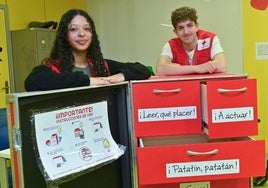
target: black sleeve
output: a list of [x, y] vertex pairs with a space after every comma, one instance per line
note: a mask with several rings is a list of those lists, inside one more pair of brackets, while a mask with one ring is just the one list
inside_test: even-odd
[[40, 66], [35, 67], [25, 80], [24, 84], [26, 92], [27, 91], [39, 91], [58, 89], [69, 88], [73, 87], [86, 86], [90, 85], [90, 80], [88, 76], [83, 74], [83, 72], [70, 72], [56, 73], [52, 71], [49, 67], [44, 65], [40, 65]]
[[105, 59], [109, 67], [109, 68], [111, 75], [113, 75], [119, 73], [123, 73], [124, 76], [126, 81], [133, 80], [137, 80], [148, 79], [151, 75], [151, 73], [148, 68], [144, 65], [138, 62], [128, 62], [124, 63], [109, 59]]

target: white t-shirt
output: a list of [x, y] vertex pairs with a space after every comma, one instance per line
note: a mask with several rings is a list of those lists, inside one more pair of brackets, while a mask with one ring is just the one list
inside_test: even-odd
[[[213, 40], [211, 51], [210, 58], [211, 56], [211, 60], [216, 54], [223, 52], [224, 52], [224, 51], [221, 45], [218, 37], [216, 35]], [[173, 58], [173, 57], [172, 53], [171, 48], [168, 42], [167, 42], [162, 49], [161, 55], [166, 55], [170, 57], [172, 60]], [[189, 59], [189, 60], [192, 65], [192, 61], [194, 54], [195, 49], [189, 52], [187, 52]]]

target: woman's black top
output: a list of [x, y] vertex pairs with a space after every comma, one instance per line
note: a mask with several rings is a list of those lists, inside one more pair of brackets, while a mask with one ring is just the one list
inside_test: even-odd
[[[24, 83], [25, 89], [27, 91], [40, 91], [58, 89], [69, 88], [73, 87], [88, 86], [90, 85], [90, 81], [89, 77], [82, 72], [79, 71], [75, 72], [65, 72], [57, 73], [51, 70], [48, 66], [44, 65], [40, 65], [35, 67], [32, 71], [27, 77]], [[137, 80], [148, 79], [151, 75], [149, 69], [144, 65], [138, 62], [130, 62], [124, 63], [108, 59], [105, 59], [109, 68], [110, 75], [113, 75], [118, 73], [122, 73], [125, 77], [125, 81], [133, 80]]]

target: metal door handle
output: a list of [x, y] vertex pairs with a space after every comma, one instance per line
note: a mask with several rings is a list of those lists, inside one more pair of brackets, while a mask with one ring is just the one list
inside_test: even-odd
[[218, 93], [222, 93], [235, 92], [243, 92], [247, 91], [248, 88], [246, 87], [242, 87], [244, 88], [236, 89], [223, 89], [219, 88], [218, 91]]
[[187, 153], [187, 155], [195, 156], [196, 155], [213, 155], [218, 153], [218, 149], [216, 149], [206, 152], [197, 152], [188, 150]]
[[177, 89], [167, 90], [153, 89], [153, 93], [157, 94], [158, 93], [177, 93], [181, 91], [181, 89], [179, 88]]
[[1, 88], [3, 89], [1, 90], [5, 90], [5, 93], [8, 94], [9, 92], [9, 87], [10, 89], [8, 82], [9, 81], [5, 81], [5, 86]]

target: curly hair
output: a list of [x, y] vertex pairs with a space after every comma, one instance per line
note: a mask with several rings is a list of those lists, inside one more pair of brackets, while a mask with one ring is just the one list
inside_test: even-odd
[[189, 20], [194, 22], [197, 23], [197, 19], [198, 19], [196, 10], [192, 8], [184, 6], [184, 7], [179, 8], [173, 11], [172, 10], [171, 17], [171, 21], [174, 28], [175, 30], [176, 28], [178, 23], [186, 20]]
[[108, 76], [108, 71], [105, 65], [105, 64], [101, 50], [100, 45], [96, 31], [94, 22], [87, 12], [84, 11], [79, 9], [72, 9], [68, 11], [61, 17], [61, 19], [56, 34], [56, 38], [51, 52], [50, 57], [51, 60], [56, 59], [60, 59], [60, 68], [62, 71], [66, 71], [70, 72], [72, 69], [74, 65], [74, 58], [72, 54], [72, 50], [71, 46], [68, 41], [68, 27], [72, 20], [75, 16], [80, 15], [86, 18], [88, 23], [90, 24], [92, 31], [92, 41], [88, 49], [87, 50], [87, 57], [91, 59], [94, 69], [96, 73], [96, 76]]

